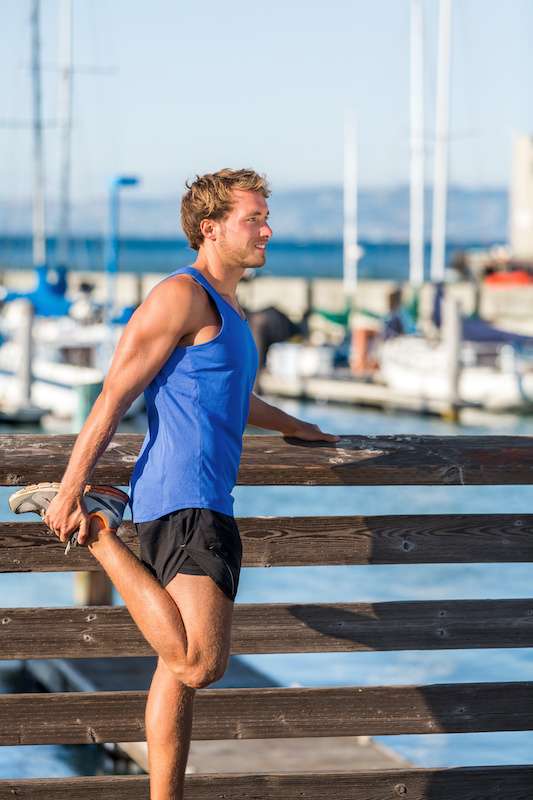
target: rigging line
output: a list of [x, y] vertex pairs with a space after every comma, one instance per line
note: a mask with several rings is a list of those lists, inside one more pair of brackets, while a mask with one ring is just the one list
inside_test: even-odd
[[[105, 66], [103, 67], [87, 65], [81, 65], [79, 64], [72, 68], [72, 73], [95, 74], [114, 74], [119, 70], [113, 66]], [[60, 72], [62, 68], [60, 64], [48, 63], [42, 66], [42, 71], [51, 72]]]
[[[5, 177], [0, 181], [0, 185], [7, 190], [5, 208], [2, 223], [3, 228], [9, 227], [14, 228], [21, 227], [20, 220], [24, 203], [27, 199], [30, 191], [21, 177], [23, 173], [22, 164], [26, 168], [29, 143], [29, 131], [23, 135], [13, 133], [18, 128], [0, 123], [0, 128], [6, 132], [2, 136], [2, 171]], [[6, 65], [4, 75], [5, 85], [10, 90], [4, 92], [3, 109], [8, 118], [6, 122], [15, 121], [20, 103], [29, 106], [29, 89], [28, 74], [21, 73], [13, 63], [14, 52], [10, 53], [5, 48]], [[28, 26], [27, 9], [20, 5], [19, 10], [23, 12], [18, 19], [14, 15], [9, 18], [10, 22], [8, 30], [4, 30], [5, 42], [22, 43], [29, 49], [27, 33]], [[24, 159], [20, 152], [24, 145]]]
[[[32, 127], [33, 123], [31, 119], [26, 120], [10, 119], [0, 119], [0, 129], [29, 129]], [[52, 119], [50, 120], [42, 120], [42, 127], [56, 128], [60, 126], [60, 121]]]

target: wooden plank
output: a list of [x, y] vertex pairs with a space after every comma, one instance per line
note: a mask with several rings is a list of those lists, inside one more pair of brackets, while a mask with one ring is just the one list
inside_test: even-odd
[[[48, 532], [43, 524], [37, 521], [0, 522], [0, 572], [62, 572], [81, 571], [100, 572], [102, 568], [86, 547], [73, 547], [67, 556], [64, 555], [65, 545], [59, 542], [57, 538]], [[139, 558], [139, 547], [138, 538], [131, 522], [126, 522], [119, 529], [120, 538]]]
[[[351, 436], [344, 436], [334, 445], [323, 442], [310, 442], [278, 436], [245, 436], [238, 481], [242, 485], [458, 485], [533, 484], [533, 440], [531, 436]], [[0, 438], [0, 484], [15, 486], [46, 480], [61, 480], [75, 437], [71, 435], [4, 434]], [[94, 471], [92, 481], [123, 485], [127, 484], [143, 438], [137, 434], [116, 434]]]
[[[487, 515], [467, 514], [447, 515], [338, 516], [296, 517], [251, 517], [237, 518], [243, 544], [243, 567], [368, 564], [473, 563], [533, 562], [533, 514], [497, 514]], [[65, 559], [64, 547], [37, 522], [0, 522], [0, 572], [83, 571], [100, 571], [101, 567], [86, 548], [74, 548]], [[138, 538], [131, 522], [125, 522], [118, 531], [121, 538], [139, 557]]]
[[[297, 604], [236, 604], [232, 632], [232, 654], [258, 653], [335, 652], [389, 650], [533, 647], [533, 599], [505, 600], [452, 600], [375, 603]], [[93, 607], [80, 608], [26, 608], [0, 609], [0, 659], [101, 657], [149, 655], [151, 650], [124, 607]]]
[[[211, 800], [215, 797], [236, 800], [325, 800], [352, 800], [357, 797], [366, 800], [392, 800], [403, 797], [417, 800], [529, 800], [533, 783], [533, 765], [510, 766], [432, 769], [400, 769], [342, 772], [271, 774], [210, 774], [185, 776], [185, 793], [188, 800]], [[51, 800], [108, 800], [148, 800], [148, 776], [96, 776], [82, 778], [7, 780], [0, 781], [0, 800]]]
[[[205, 689], [196, 693], [192, 737], [196, 740], [291, 738], [302, 737], [353, 736], [520, 731], [533, 729], [532, 681], [503, 683], [437, 684], [431, 685], [321, 688]], [[144, 714], [147, 691], [9, 694], [0, 695], [0, 745], [41, 744], [68, 744], [141, 741], [145, 739]]]

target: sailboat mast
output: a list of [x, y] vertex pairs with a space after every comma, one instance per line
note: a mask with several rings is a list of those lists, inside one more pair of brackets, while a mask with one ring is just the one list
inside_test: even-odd
[[435, 282], [443, 281], [445, 268], [445, 246], [447, 199], [449, 120], [450, 47], [451, 29], [451, 0], [439, 0], [437, 96], [436, 103], [436, 131], [433, 198], [432, 242], [431, 259], [431, 279]]
[[410, 226], [409, 277], [411, 284], [421, 285], [424, 278], [424, 115], [423, 92], [423, 15], [422, 0], [411, 0], [410, 73]]
[[45, 183], [43, 149], [42, 99], [41, 92], [40, 45], [40, 0], [32, 0], [31, 11], [31, 63], [32, 85], [33, 181], [33, 263], [34, 267], [46, 265], [45, 201]]
[[71, 147], [72, 113], [72, 79], [73, 75], [72, 54], [72, 0], [62, 0], [60, 11], [60, 32], [61, 51], [60, 74], [60, 118], [61, 122], [59, 208], [57, 239], [57, 256], [56, 261], [59, 266], [67, 266], [69, 258], [70, 222]]
[[357, 226], [357, 131], [355, 114], [351, 110], [347, 110], [345, 115], [344, 138], [344, 170], [343, 193], [343, 278], [344, 290], [347, 294], [351, 294], [355, 291], [357, 284], [357, 266], [359, 250], [357, 240], [358, 233]]

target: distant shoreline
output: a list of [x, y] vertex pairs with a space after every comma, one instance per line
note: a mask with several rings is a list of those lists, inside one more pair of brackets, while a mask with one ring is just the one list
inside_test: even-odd
[[[342, 274], [342, 240], [319, 240], [275, 239], [269, 245], [266, 265], [261, 271], [263, 275], [320, 278], [340, 278]], [[121, 272], [144, 273], [167, 273], [193, 262], [196, 256], [185, 240], [178, 238], [166, 238], [150, 239], [129, 236], [120, 239], [119, 258], [119, 268]], [[359, 274], [362, 279], [384, 279], [402, 281], [408, 279], [409, 245], [402, 241], [377, 241], [361, 240], [363, 255], [359, 263]], [[104, 270], [104, 258], [103, 237], [81, 237], [72, 239], [69, 266], [75, 271], [92, 271], [99, 272]], [[19, 270], [32, 268], [31, 238], [27, 236], [0, 237], [0, 270]], [[486, 248], [498, 241], [466, 241], [448, 242], [446, 256], [448, 262], [455, 251], [463, 249]], [[48, 241], [48, 255], [50, 267], [55, 267], [55, 240], [51, 237]], [[429, 269], [431, 249], [428, 241], [425, 248], [425, 267]]]

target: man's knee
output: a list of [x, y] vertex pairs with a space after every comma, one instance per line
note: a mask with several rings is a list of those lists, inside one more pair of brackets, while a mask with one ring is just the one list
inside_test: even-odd
[[174, 661], [171, 659], [166, 660], [166, 667], [176, 678], [187, 686], [194, 689], [204, 688], [210, 684], [222, 678], [226, 670], [229, 658], [223, 658], [217, 657], [209, 659], [207, 658], [197, 657], [186, 662], [182, 660]]
[[222, 678], [227, 668], [228, 658], [217, 657], [212, 659], [198, 658], [193, 660], [187, 667], [183, 678], [183, 682], [190, 687], [196, 689], [204, 688]]

